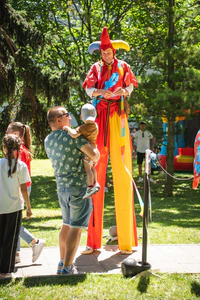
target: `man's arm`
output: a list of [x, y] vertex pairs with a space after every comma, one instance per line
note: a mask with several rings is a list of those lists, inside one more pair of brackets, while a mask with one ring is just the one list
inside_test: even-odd
[[86, 144], [83, 146], [82, 146], [80, 150], [88, 156], [93, 162], [97, 163], [100, 157], [100, 154], [97, 148], [95, 149], [88, 143]]
[[68, 131], [68, 132], [72, 138], [76, 138], [82, 134], [78, 132], [77, 133], [76, 129], [74, 129], [68, 126], [64, 126], [63, 129], [64, 130]]

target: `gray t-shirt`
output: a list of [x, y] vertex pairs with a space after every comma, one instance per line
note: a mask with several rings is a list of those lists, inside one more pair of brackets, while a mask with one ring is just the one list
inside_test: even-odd
[[58, 192], [64, 189], [77, 188], [83, 188], [87, 187], [87, 179], [82, 160], [83, 154], [80, 150], [81, 147], [88, 143], [86, 139], [80, 136], [77, 138], [72, 138], [68, 133], [68, 132], [60, 129], [52, 132], [46, 137], [44, 142], [45, 148], [47, 155], [51, 162], [54, 170], [54, 174], [56, 179]]

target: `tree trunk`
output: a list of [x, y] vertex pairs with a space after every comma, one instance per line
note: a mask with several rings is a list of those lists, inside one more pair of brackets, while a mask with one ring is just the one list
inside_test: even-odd
[[168, 138], [167, 151], [166, 162], [166, 166], [167, 172], [171, 175], [167, 175], [165, 187], [165, 195], [168, 197], [172, 197], [173, 195], [173, 177], [172, 177], [174, 173], [174, 121], [169, 119], [168, 122]]
[[[167, 149], [166, 162], [167, 172], [171, 175], [167, 175], [166, 183], [165, 188], [165, 192], [166, 196], [171, 197], [173, 196], [173, 176], [172, 178], [174, 171], [174, 121], [175, 117], [172, 112], [171, 115], [168, 115], [168, 142]], [[174, 59], [172, 54], [172, 50], [174, 46], [174, 10], [175, 0], [169, 0], [169, 16], [168, 21], [169, 19], [168, 30], [168, 85], [169, 89], [173, 91], [175, 90], [174, 71]], [[174, 97], [173, 99], [173, 95], [169, 100], [173, 106]]]

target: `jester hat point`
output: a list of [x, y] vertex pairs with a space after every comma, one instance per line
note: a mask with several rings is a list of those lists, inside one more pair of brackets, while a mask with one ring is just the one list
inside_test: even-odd
[[101, 50], [101, 49], [105, 51], [105, 50], [109, 48], [113, 49], [115, 55], [116, 49], [124, 49], [127, 51], [131, 50], [130, 49], [130, 47], [128, 43], [122, 40], [110, 40], [107, 27], [104, 27], [101, 34], [101, 41], [96, 41], [90, 44], [88, 50], [91, 55], [95, 50]]

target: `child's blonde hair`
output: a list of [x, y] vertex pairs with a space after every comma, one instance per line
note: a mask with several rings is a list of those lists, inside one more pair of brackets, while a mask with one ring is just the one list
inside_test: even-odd
[[[16, 172], [18, 158], [19, 156], [21, 143], [21, 139], [17, 136], [13, 134], [6, 134], [3, 138], [2, 144], [7, 150], [6, 156], [8, 160], [8, 164], [9, 168], [8, 173], [8, 177], [12, 177], [12, 174]], [[15, 158], [15, 163], [12, 171], [12, 165], [13, 151], [17, 150], [17, 155]]]

